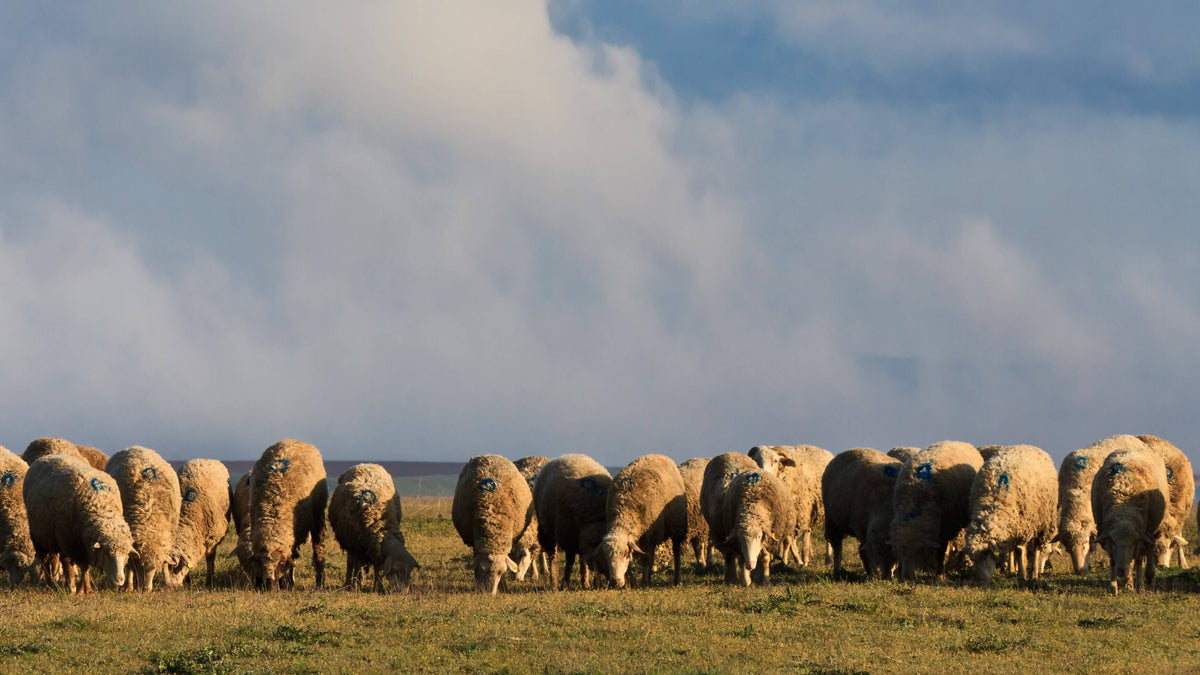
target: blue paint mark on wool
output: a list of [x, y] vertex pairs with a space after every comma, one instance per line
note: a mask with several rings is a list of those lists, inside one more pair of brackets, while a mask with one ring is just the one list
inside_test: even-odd
[[747, 474], [746, 482], [750, 484], [757, 484], [761, 478], [758, 472]]
[[740, 473], [740, 471], [738, 470], [734, 470], [730, 472], [729, 472], [727, 476], [727, 480], [731, 481], [737, 477]]
[[1076, 457], [1074, 461], [1074, 466], [1077, 471], [1083, 471], [1087, 469], [1089, 462], [1088, 456], [1081, 456]]
[[0, 478], [0, 487], [6, 488], [10, 488], [14, 486], [17, 478], [16, 474], [11, 471], [6, 471]]
[[1109, 470], [1109, 477], [1114, 477], [1126, 469], [1120, 462], [1112, 464]]
[[478, 486], [479, 491], [489, 493], [494, 492], [497, 487], [497, 482], [491, 478], [484, 478], [479, 481]]
[[626, 476], [621, 478], [619, 482], [619, 487], [624, 490], [631, 491], [633, 486], [632, 477]]
[[156, 469], [153, 467], [146, 467], [141, 471], [141, 475], [144, 480], [152, 481], [157, 479], [158, 475]]
[[1169, 467], [1167, 467], [1167, 477], [1169, 482], [1173, 482], [1175, 478], [1175, 476], [1173, 470]]
[[996, 489], [998, 493], [1002, 487], [1006, 492], [1010, 490], [1010, 482], [1009, 473], [1005, 472], [1001, 473], [997, 480], [997, 485]]
[[188, 503], [195, 502], [198, 497], [198, 492], [195, 487], [190, 487], [182, 494], [182, 501]]
[[923, 463], [917, 467], [915, 473], [916, 477], [922, 480], [930, 480], [932, 477], [932, 468], [931, 463]]
[[[374, 504], [377, 500], [377, 496], [375, 492], [369, 489], [362, 489], [358, 495], [358, 500], [360, 504], [367, 505]], [[490, 480], [489, 478], [484, 480]], [[494, 490], [494, 485], [492, 489]]]
[[290, 460], [285, 458], [273, 460], [267, 468], [268, 471], [284, 473], [290, 468]]
[[99, 478], [92, 478], [90, 481], [90, 485], [94, 492], [99, 492], [112, 489], [107, 485]]
[[883, 468], [883, 474], [888, 478], [896, 478], [899, 472], [899, 467], [896, 465], [888, 465]]
[[600, 491], [597, 481], [595, 479], [588, 477], [579, 479], [579, 487], [586, 492], [593, 493], [599, 493]]

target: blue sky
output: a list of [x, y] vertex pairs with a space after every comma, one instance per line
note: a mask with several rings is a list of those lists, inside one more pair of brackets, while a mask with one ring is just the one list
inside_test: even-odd
[[1040, 445], [1057, 457], [1113, 433], [1158, 433], [1189, 451], [1200, 442], [1195, 383], [1200, 373], [1200, 257], [1194, 220], [1200, 209], [1200, 47], [1191, 35], [1197, 12], [1184, 2], [1141, 7], [1103, 3], [681, 2], [512, 2], [218, 3], [202, 9], [118, 2], [95, 8], [9, 2], [0, 11], [0, 341], [0, 443], [17, 451], [35, 437], [55, 434], [112, 451], [140, 443], [171, 457], [251, 458], [280, 437], [305, 438], [334, 459], [462, 459], [485, 451], [515, 456], [585, 452], [612, 466], [652, 451], [683, 459], [770, 443], [811, 443], [831, 449], [925, 445], [944, 439]]

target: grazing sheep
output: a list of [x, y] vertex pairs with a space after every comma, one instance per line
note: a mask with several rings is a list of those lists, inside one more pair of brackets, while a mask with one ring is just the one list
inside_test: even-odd
[[1093, 515], [1098, 528], [1097, 542], [1106, 550], [1110, 559], [1110, 589], [1114, 595], [1119, 591], [1119, 580], [1124, 580], [1126, 588], [1143, 589], [1141, 570], [1144, 564], [1145, 585], [1153, 589], [1155, 577], [1155, 538], [1167, 509], [1170, 490], [1164, 463], [1156, 452], [1144, 450], [1122, 449], [1110, 453], [1094, 478], [1092, 492]]
[[106, 467], [106, 472], [112, 476], [119, 489], [125, 517], [130, 529], [138, 556], [130, 563], [133, 573], [127, 580], [127, 589], [152, 590], [155, 576], [161, 570], [165, 570], [179, 524], [181, 505], [181, 493], [177, 473], [156, 451], [134, 445], [113, 455]]
[[400, 500], [392, 477], [380, 464], [362, 463], [353, 466], [342, 473], [330, 499], [328, 518], [336, 540], [346, 553], [347, 559], [346, 583], [347, 588], [358, 588], [362, 571], [369, 565], [374, 571], [374, 591], [381, 593], [385, 590], [381, 579], [386, 577], [393, 590], [407, 587], [412, 570], [420, 566], [407, 550], [404, 537], [400, 529], [402, 513]]
[[964, 553], [972, 560], [977, 580], [981, 582], [989, 582], [999, 561], [1009, 559], [1011, 553], [1016, 552], [1019, 576], [1029, 580], [1037, 579], [1043, 564], [1043, 551], [1053, 540], [1057, 531], [1058, 499], [1058, 482], [1053, 460], [1041, 449], [1028, 445], [1005, 446], [990, 454], [977, 473], [970, 492], [970, 522], [967, 527]]
[[701, 565], [707, 567], [709, 559], [708, 525], [702, 514], [700, 499], [700, 493], [703, 481], [704, 471], [709, 461], [707, 458], [692, 458], [678, 465], [684, 484], [688, 510], [688, 532], [685, 540], [691, 547], [697, 562]]
[[487, 454], [470, 458], [459, 473], [452, 505], [452, 520], [464, 544], [473, 548], [473, 565], [476, 587], [481, 592], [496, 594], [505, 571], [516, 572], [517, 566], [508, 555], [529, 524], [532, 513], [530, 507], [532, 495], [527, 482], [511, 461], [498, 455]]
[[894, 458], [869, 448], [856, 448], [837, 454], [826, 468], [822, 478], [822, 491], [825, 516], [825, 537], [833, 549], [833, 568], [835, 575], [842, 567], [842, 542], [845, 536], [852, 536], [859, 541], [859, 554], [868, 577], [891, 578], [895, 560], [889, 542], [892, 517], [892, 501], [895, 484], [903, 463]]
[[727, 541], [739, 551], [743, 562], [741, 577], [743, 585], [748, 586], [755, 580], [764, 585], [768, 583], [771, 557], [769, 542], [781, 543], [794, 532], [795, 519], [792, 513], [794, 495], [781, 479], [766, 470], [743, 472], [734, 477], [724, 495], [724, 512], [727, 524]]
[[[569, 454], [551, 460], [541, 469], [535, 480], [533, 499], [537, 520], [537, 534], [540, 545], [548, 557], [547, 565], [552, 588], [567, 588], [576, 556], [580, 556], [580, 581], [583, 588], [590, 588], [590, 565], [581, 558], [591, 554], [599, 544], [605, 532], [605, 517], [607, 498], [612, 479], [607, 469], [588, 456], [580, 454]], [[560, 585], [558, 576], [557, 555], [560, 548], [565, 555], [565, 571]]]
[[[108, 580], [117, 586], [124, 585], [127, 560], [137, 556], [129, 526], [124, 519], [120, 493], [113, 477], [92, 467], [79, 457], [54, 455], [41, 458], [30, 466], [23, 485], [23, 497], [29, 519], [30, 536], [36, 555], [45, 568], [61, 558], [69, 591], [87, 593], [90, 589], [88, 572], [90, 566], [97, 566], [104, 570]], [[45, 569], [46, 577], [52, 577], [52, 570]]]
[[[545, 558], [538, 542], [536, 514], [532, 512], [534, 507], [531, 501], [531, 520], [523, 535], [510, 552], [510, 558], [517, 563], [516, 579], [522, 582], [528, 572], [532, 572], [533, 579], [539, 579], [539, 558], [542, 562], [544, 568]], [[526, 480], [532, 492], [536, 477], [541, 468], [550, 460], [542, 456], [527, 456], [514, 461], [514, 465]]]
[[921, 451], [921, 448], [906, 446], [897, 446], [888, 451], [886, 455], [895, 459], [903, 463], [916, 454]]
[[35, 570], [36, 557], [30, 536], [28, 520], [22, 492], [28, 465], [20, 458], [5, 448], [0, 447], [4, 451], [0, 455], [0, 568], [8, 572], [11, 584], [16, 587], [28, 573]]
[[1167, 511], [1164, 518], [1156, 544], [1156, 552], [1159, 566], [1169, 566], [1173, 552], [1177, 552], [1180, 565], [1185, 570], [1188, 566], [1185, 554], [1186, 541], [1182, 536], [1183, 526], [1189, 516], [1195, 494], [1195, 483], [1191, 464], [1184, 453], [1177, 447], [1168, 441], [1152, 435], [1141, 435], [1137, 437], [1164, 460], [1170, 492]]
[[703, 515], [708, 524], [710, 546], [720, 551], [724, 559], [724, 582], [730, 584], [734, 583], [737, 572], [735, 561], [740, 554], [738, 547], [729, 541], [730, 526], [725, 514], [725, 497], [730, 485], [739, 474], [749, 472], [757, 472], [761, 469], [754, 460], [745, 454], [728, 451], [711, 459], [705, 469], [700, 498]]
[[932, 571], [939, 580], [944, 579], [948, 546], [968, 523], [968, 506], [972, 481], [984, 461], [974, 446], [963, 442], [943, 441], [932, 445], [918, 453], [904, 463], [895, 486], [891, 532], [892, 547], [903, 579], [914, 580], [918, 570]]
[[794, 553], [799, 564], [806, 567], [812, 560], [812, 529], [823, 522], [823, 506], [821, 496], [821, 482], [824, 471], [833, 456], [829, 451], [814, 446], [802, 445], [798, 446], [769, 446], [779, 457], [789, 459], [790, 463], [774, 457], [761, 446], [752, 449], [749, 454], [762, 466], [779, 477], [789, 489], [794, 499], [792, 513], [795, 520], [793, 531], [781, 545], [781, 553], [784, 564], [788, 562], [789, 553]]
[[682, 546], [687, 534], [687, 502], [682, 478], [675, 462], [662, 454], [651, 454], [636, 458], [614, 477], [607, 497], [606, 512], [607, 530], [597, 550], [597, 556], [615, 588], [625, 587], [625, 575], [635, 554], [639, 556], [643, 569], [643, 585], [650, 585], [655, 549], [664, 541], [671, 540], [674, 568], [673, 585], [681, 584], [681, 562]]
[[231, 508], [231, 493], [228, 470], [221, 461], [210, 459], [195, 459], [184, 463], [178, 474], [182, 503], [173, 547], [167, 559], [166, 582], [168, 586], [177, 587], [190, 580], [190, 570], [203, 557], [206, 563], [206, 586], [212, 588], [214, 581], [214, 570], [217, 547], [226, 536]]
[[255, 587], [262, 587], [261, 572], [255, 565], [251, 540], [252, 531], [250, 511], [251, 505], [251, 472], [246, 472], [235, 484], [231, 501], [231, 515], [237, 537], [237, 542], [233, 551], [238, 559], [240, 566]]
[[1074, 572], [1079, 575], [1086, 575], [1090, 566], [1090, 560], [1094, 547], [1097, 530], [1092, 508], [1092, 485], [1094, 477], [1109, 454], [1118, 449], [1149, 449], [1139, 438], [1129, 435], [1114, 435], [1067, 454], [1060, 466], [1058, 477], [1060, 514], [1058, 532], [1058, 538], [1070, 558]]
[[110, 458], [107, 454], [96, 448], [90, 446], [76, 445], [76, 449], [79, 453], [90, 465], [99, 470], [104, 470]]
[[310, 444], [286, 438], [267, 448], [255, 464], [251, 473], [250, 508], [251, 531], [252, 569], [261, 574], [261, 585], [267, 589], [294, 587], [294, 561], [299, 558], [299, 548], [311, 537], [315, 584], [318, 589], [324, 586], [324, 549], [325, 511], [328, 499], [326, 472], [319, 450]]

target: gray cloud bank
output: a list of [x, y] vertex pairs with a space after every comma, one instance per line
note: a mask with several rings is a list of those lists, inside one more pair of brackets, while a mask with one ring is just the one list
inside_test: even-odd
[[[13, 450], [40, 435], [58, 435], [113, 450], [138, 442], [172, 457], [249, 457], [285, 435], [312, 441], [330, 457], [457, 460], [485, 451], [514, 456], [582, 451], [612, 465], [651, 451], [681, 459], [772, 442], [885, 448], [955, 438], [980, 443], [1034, 442], [1058, 456], [1114, 432], [1159, 433], [1189, 450], [1200, 438], [1193, 414], [1200, 308], [1195, 239], [1200, 143], [1193, 121], [1061, 103], [1015, 105], [976, 119], [853, 97], [803, 101], [762, 90], [684, 103], [634, 48], [556, 32], [541, 2], [378, 4], [233, 3], [200, 9], [114, 4], [74, 12], [17, 2], [0, 16], [0, 233], [0, 430]], [[981, 51], [1029, 50], [1011, 30], [996, 30]], [[878, 16], [850, 17], [863, 36], [877, 35]], [[971, 48], [950, 38], [929, 60]]]

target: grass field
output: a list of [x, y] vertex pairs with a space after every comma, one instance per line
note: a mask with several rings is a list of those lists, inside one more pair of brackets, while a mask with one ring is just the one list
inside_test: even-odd
[[[109, 591], [78, 598], [48, 588], [4, 590], [0, 596], [0, 672], [376, 672], [395, 671], [542, 672], [678, 672], [794, 671], [819, 673], [981, 671], [1167, 672], [1200, 668], [1200, 570], [1161, 570], [1159, 592], [1108, 596], [1100, 564], [1087, 580], [1065, 575], [1066, 559], [1055, 558], [1057, 568], [1034, 588], [1022, 588], [1006, 577], [989, 590], [953, 584], [866, 582], [853, 567], [845, 580], [832, 581], [823, 563], [810, 570], [773, 566], [772, 586], [765, 588], [724, 587], [718, 573], [705, 574], [689, 563], [682, 588], [671, 588], [661, 571], [650, 589], [550, 592], [540, 582], [509, 583], [509, 592], [493, 597], [472, 593], [467, 553], [448, 519], [448, 499], [405, 503], [405, 529], [410, 548], [422, 565], [409, 591], [385, 596], [336, 590], [314, 591], [307, 547], [297, 569], [298, 592], [266, 594], [247, 589], [233, 558], [219, 556], [218, 588], [131, 594]], [[327, 554], [328, 579], [341, 582], [345, 560], [334, 543]], [[858, 564], [852, 539], [845, 559]], [[221, 551], [232, 548], [232, 532]]]

